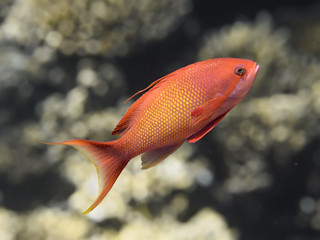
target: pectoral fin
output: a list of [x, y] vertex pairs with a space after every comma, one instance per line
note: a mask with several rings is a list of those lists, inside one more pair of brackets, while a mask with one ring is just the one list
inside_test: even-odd
[[213, 113], [219, 109], [219, 108], [225, 100], [226, 98], [225, 96], [221, 94], [217, 94], [217, 95], [208, 101], [204, 103], [200, 106], [196, 108], [191, 112], [191, 117], [192, 115], [194, 124], [197, 124], [203, 121], [205, 121], [212, 116]]
[[196, 116], [200, 116], [203, 112], [203, 108], [201, 107], [197, 107], [199, 108], [194, 109], [191, 114], [191, 116], [196, 117]]
[[228, 112], [226, 112], [208, 124], [203, 128], [199, 131], [194, 134], [190, 137], [188, 138], [188, 142], [191, 143], [197, 142], [199, 140], [203, 137], [215, 127], [222, 119]]
[[183, 142], [177, 144], [155, 149], [151, 151], [144, 153], [141, 158], [142, 161], [141, 166], [142, 164], [142, 169], [147, 169], [156, 165], [159, 163], [181, 146]]

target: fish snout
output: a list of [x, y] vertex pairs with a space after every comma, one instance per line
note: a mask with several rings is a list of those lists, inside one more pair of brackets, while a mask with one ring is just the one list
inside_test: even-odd
[[254, 63], [254, 66], [252, 66], [251, 70], [247, 76], [246, 79], [247, 77], [247, 81], [248, 80], [253, 83], [253, 82], [255, 79], [257, 75], [260, 68], [260, 65], [256, 63]]
[[260, 65], [256, 63], [254, 64], [256, 64], [255, 68], [255, 72], [254, 70], [255, 74], [256, 76], [260, 68]]

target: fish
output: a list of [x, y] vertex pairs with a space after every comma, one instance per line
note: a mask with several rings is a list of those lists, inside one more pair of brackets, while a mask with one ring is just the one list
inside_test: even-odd
[[258, 73], [260, 66], [253, 60], [233, 58], [213, 58], [185, 66], [153, 82], [149, 86], [130, 97], [127, 101], [135, 97], [139, 94], [142, 94], [130, 107], [115, 128], [111, 134], [121, 136], [114, 141], [100, 142], [83, 139], [75, 139], [52, 143], [46, 142], [41, 143], [52, 145], [66, 145], [74, 147], [93, 163], [97, 172], [99, 184], [99, 193], [96, 199], [83, 214], [87, 214], [97, 207], [105, 197], [122, 171], [131, 159], [141, 154], [142, 169], [148, 169], [158, 164], [181, 146], [186, 141], [194, 143], [200, 140], [220, 122], [232, 108], [236, 106], [248, 93]]

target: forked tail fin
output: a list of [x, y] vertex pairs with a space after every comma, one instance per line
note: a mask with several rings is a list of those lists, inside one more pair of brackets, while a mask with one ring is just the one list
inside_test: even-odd
[[95, 201], [83, 214], [86, 214], [93, 210], [101, 202], [112, 187], [117, 178], [120, 174], [125, 166], [126, 166], [130, 159], [125, 159], [121, 153], [115, 149], [116, 141], [110, 142], [98, 142], [86, 140], [78, 139], [74, 139], [76, 140], [71, 140], [54, 143], [50, 143], [42, 142], [41, 143], [52, 145], [69, 145], [75, 148], [90, 160], [95, 166], [97, 171], [99, 183], [99, 195]]

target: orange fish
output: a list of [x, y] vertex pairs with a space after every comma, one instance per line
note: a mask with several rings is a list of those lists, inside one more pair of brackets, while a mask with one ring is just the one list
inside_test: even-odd
[[243, 99], [250, 89], [255, 79], [260, 66], [251, 60], [231, 58], [216, 58], [192, 64], [177, 70], [157, 80], [131, 97], [127, 101], [140, 93], [145, 92], [129, 109], [111, 134], [121, 135], [119, 139], [109, 142], [98, 142], [78, 139], [46, 144], [55, 145], [59, 144], [72, 146], [77, 149], [95, 165], [99, 179], [100, 193], [94, 203], [83, 213], [86, 214], [93, 210], [104, 198], [111, 188], [122, 170], [133, 157], [142, 154], [142, 169], [147, 169], [154, 166], [163, 160], [181, 146], [186, 139], [190, 143], [196, 142], [213, 129], [226, 114]]

